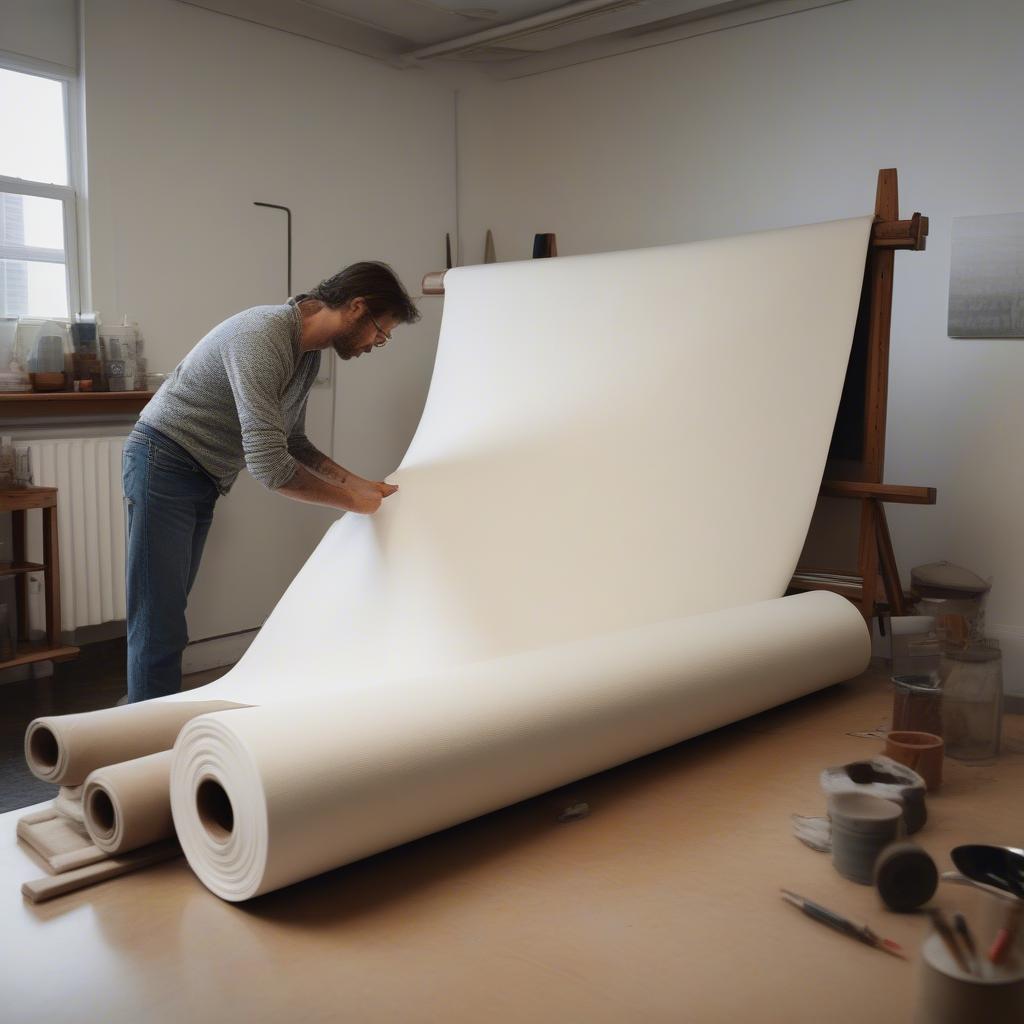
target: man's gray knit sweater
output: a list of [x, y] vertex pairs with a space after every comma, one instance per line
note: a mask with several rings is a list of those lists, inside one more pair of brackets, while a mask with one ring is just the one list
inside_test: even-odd
[[139, 420], [183, 446], [216, 481], [222, 494], [227, 493], [243, 466], [267, 488], [276, 489], [289, 481], [302, 457], [319, 453], [305, 435], [305, 412], [308, 393], [319, 371], [320, 351], [300, 353], [301, 316], [293, 300], [284, 305], [260, 306], [241, 311], [212, 329], [182, 361], [144, 409]]

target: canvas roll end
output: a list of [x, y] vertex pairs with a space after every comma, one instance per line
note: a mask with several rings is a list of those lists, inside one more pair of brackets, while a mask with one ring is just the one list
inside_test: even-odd
[[175, 744], [170, 783], [171, 808], [175, 830], [189, 864], [204, 885], [225, 901], [240, 902], [259, 894], [265, 871], [268, 842], [268, 825], [259, 774], [247, 751], [217, 714], [193, 720], [183, 728]]

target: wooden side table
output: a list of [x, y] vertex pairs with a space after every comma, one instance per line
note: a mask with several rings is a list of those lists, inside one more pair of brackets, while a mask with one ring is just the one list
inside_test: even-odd
[[[60, 613], [59, 552], [57, 516], [57, 489], [52, 487], [21, 486], [0, 489], [0, 512], [10, 512], [12, 517], [12, 562], [0, 562], [0, 575], [14, 575], [16, 579], [16, 630], [17, 644], [14, 657], [0, 662], [0, 670], [11, 668], [45, 660], [60, 661], [75, 657], [80, 652], [77, 647], [62, 644], [60, 637], [61, 618]], [[44, 576], [46, 634], [44, 641], [32, 643], [29, 637], [28, 606], [28, 575], [41, 572]], [[43, 563], [34, 563], [26, 561], [26, 510], [41, 509], [43, 519]]]

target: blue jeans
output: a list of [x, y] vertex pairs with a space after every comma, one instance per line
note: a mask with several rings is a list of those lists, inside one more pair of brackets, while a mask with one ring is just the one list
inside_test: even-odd
[[219, 491], [213, 480], [182, 446], [144, 424], [138, 424], [125, 441], [123, 459], [123, 486], [126, 503], [127, 547], [127, 674], [129, 703], [177, 693], [180, 689], [182, 653], [188, 641], [186, 615], [187, 598], [196, 577]]

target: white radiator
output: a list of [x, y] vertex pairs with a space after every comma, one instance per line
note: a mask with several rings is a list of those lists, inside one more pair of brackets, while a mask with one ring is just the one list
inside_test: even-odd
[[[121, 470], [124, 436], [29, 440], [34, 485], [58, 488], [59, 573], [60, 577], [61, 627], [64, 631], [126, 619], [125, 580], [125, 522]], [[29, 536], [30, 549], [35, 546], [33, 529]], [[29, 519], [38, 518], [38, 513], [29, 513]], [[40, 559], [38, 551], [29, 558]]]

